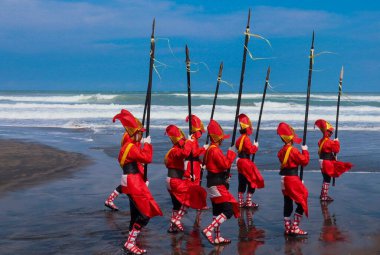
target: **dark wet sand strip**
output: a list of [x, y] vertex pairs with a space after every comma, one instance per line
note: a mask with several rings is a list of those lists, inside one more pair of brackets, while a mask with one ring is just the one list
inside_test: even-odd
[[66, 176], [83, 166], [92, 162], [89, 158], [84, 155], [79, 153], [63, 151], [46, 145], [28, 142], [24, 142], [17, 140], [10, 140], [0, 139], [0, 195], [12, 190], [21, 189], [39, 184], [65, 176]]

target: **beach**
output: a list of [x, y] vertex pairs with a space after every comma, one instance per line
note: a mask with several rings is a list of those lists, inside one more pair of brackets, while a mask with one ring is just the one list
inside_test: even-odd
[[[113, 213], [103, 205], [108, 196], [120, 183], [121, 170], [117, 158], [124, 129], [119, 122], [112, 123], [112, 117], [123, 108], [129, 109], [139, 117], [142, 111], [143, 94], [91, 94], [13, 93], [7, 92], [0, 99], [1, 186], [0, 191], [0, 240], [1, 254], [124, 254], [123, 245], [127, 238], [130, 215], [129, 210], [129, 201], [125, 195], [121, 195], [114, 201], [121, 211]], [[320, 131], [312, 128], [319, 104], [334, 112], [336, 97], [329, 94], [315, 95], [312, 99], [312, 108], [307, 139], [310, 155], [310, 164], [305, 168], [304, 180], [309, 192], [309, 204], [310, 218], [302, 220], [301, 227], [310, 233], [307, 239], [284, 237], [282, 212], [283, 202], [278, 172], [279, 164], [276, 154], [282, 145], [275, 128], [279, 121], [290, 120], [298, 135], [302, 137], [302, 121], [300, 117], [305, 99], [298, 94], [285, 94], [268, 97], [268, 107], [264, 111], [259, 140], [259, 148], [255, 160], [265, 180], [265, 188], [255, 192], [253, 200], [261, 205], [257, 211], [243, 210], [241, 219], [229, 219], [221, 228], [223, 235], [233, 241], [229, 246], [212, 247], [198, 231], [210, 223], [212, 216], [211, 209], [201, 213], [198, 226], [193, 227], [196, 222], [196, 212], [190, 209], [183, 219], [185, 233], [174, 235], [167, 233], [172, 205], [165, 183], [167, 171], [163, 163], [164, 156], [171, 146], [169, 138], [164, 135], [166, 125], [171, 124], [180, 125], [186, 133], [186, 108], [183, 94], [171, 93], [153, 95], [154, 104], [150, 133], [154, 150], [153, 161], [148, 170], [149, 189], [164, 213], [164, 217], [153, 217], [138, 239], [138, 243], [151, 254], [346, 254], [379, 254], [380, 208], [378, 201], [380, 182], [380, 152], [378, 148], [380, 135], [378, 95], [351, 95], [351, 102], [342, 105], [342, 125], [338, 135], [341, 145], [340, 160], [352, 162], [354, 166], [352, 170], [336, 180], [336, 187], [331, 187], [330, 194], [336, 200], [329, 204], [321, 204], [319, 200], [322, 178], [318, 165], [317, 141], [322, 137]], [[216, 115], [226, 133], [231, 134], [235, 95], [221, 93]], [[195, 115], [199, 113], [206, 125], [212, 96], [208, 94], [196, 94], [193, 99]], [[256, 94], [247, 94], [243, 101], [243, 110], [251, 115], [255, 131], [258, 104], [253, 105], [251, 100], [258, 101], [261, 97]], [[231, 193], [237, 198], [237, 181], [236, 166], [232, 166]], [[230, 145], [230, 141], [225, 141], [221, 147], [225, 152]], [[206, 142], [203, 135], [199, 144]], [[121, 102], [129, 102], [125, 107]]]
[[19, 189], [23, 190], [26, 188], [66, 176], [85, 165], [90, 163], [89, 158], [83, 155], [78, 153], [62, 151], [52, 147], [41, 144], [21, 141], [17, 140], [6, 140], [0, 139], [0, 196], [9, 191], [13, 191]]
[[[378, 202], [378, 188], [380, 184], [380, 174], [376, 172], [361, 173], [357, 172], [347, 173], [337, 180], [337, 185], [331, 189], [330, 193], [336, 200], [329, 204], [321, 204], [319, 200], [320, 185], [322, 181], [321, 174], [317, 171], [305, 172], [304, 179], [309, 191], [310, 218], [302, 221], [301, 226], [310, 233], [308, 238], [283, 237], [282, 196], [280, 188], [280, 177], [277, 171], [264, 170], [263, 174], [266, 184], [265, 188], [256, 192], [253, 199], [260, 204], [259, 210], [242, 210], [242, 217], [238, 219], [232, 218], [221, 227], [223, 235], [232, 239], [232, 244], [221, 247], [212, 247], [198, 231], [211, 222], [211, 210], [202, 212], [198, 226], [194, 226], [196, 215], [195, 210], [190, 210], [184, 219], [185, 232], [175, 235], [166, 233], [171, 211], [171, 200], [165, 187], [166, 169], [162, 163], [153, 163], [149, 167], [150, 190], [164, 212], [164, 217], [157, 217], [152, 219], [138, 240], [139, 244], [148, 250], [148, 254], [375, 254], [379, 253], [380, 215]], [[0, 197], [0, 216], [1, 220], [0, 239], [3, 254], [125, 254], [122, 248], [128, 234], [129, 214], [129, 201], [123, 194], [115, 202], [120, 208], [120, 212], [112, 212], [104, 206], [104, 201], [109, 194], [119, 183], [121, 173], [115, 157], [108, 156], [115, 153], [115, 147], [108, 146], [118, 139], [120, 134], [92, 135], [93, 141], [76, 139], [84, 136], [89, 131], [61, 131], [65, 138], [70, 137], [78, 142], [75, 147], [69, 142], [45, 139], [57, 134], [57, 130], [44, 132], [45, 138], [38, 138], [50, 147], [60, 143], [65, 150], [71, 146], [72, 150], [91, 159], [91, 164], [86, 163], [69, 170], [70, 174], [64, 175], [57, 171], [44, 181], [34, 185], [18, 186]], [[237, 181], [236, 168], [232, 169], [231, 190], [236, 197], [237, 189]], [[40, 168], [41, 164], [38, 160], [30, 161], [30, 168]], [[62, 166], [67, 166], [79, 159], [71, 156], [73, 161], [65, 160]], [[53, 158], [65, 153], [49, 147], [56, 154]], [[31, 129], [30, 136], [42, 130]], [[154, 130], [152, 135], [157, 137], [161, 130]], [[40, 146], [41, 152], [45, 146], [31, 143], [30, 146]], [[17, 142], [26, 150], [25, 143]], [[14, 140], [3, 140], [3, 142], [14, 142]], [[169, 144], [162, 143], [163, 148]]]

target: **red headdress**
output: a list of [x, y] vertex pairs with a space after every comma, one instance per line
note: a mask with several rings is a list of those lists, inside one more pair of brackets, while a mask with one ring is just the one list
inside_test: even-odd
[[139, 120], [133, 116], [133, 114], [128, 111], [124, 109], [122, 109], [120, 113], [114, 116], [113, 121], [114, 123], [116, 119], [120, 120], [126, 131], [128, 132], [129, 136], [132, 136], [138, 131], [144, 132], [145, 130]]
[[247, 135], [251, 135], [253, 131], [252, 123], [251, 122], [248, 116], [244, 114], [241, 114], [238, 116], [241, 129], [244, 130], [244, 129], [247, 130]]
[[[201, 133], [204, 133], [205, 131], [203, 122], [195, 115], [192, 114], [191, 117], [191, 124], [192, 128], [191, 129], [191, 133], [194, 133], [198, 131], [201, 131]], [[186, 117], [186, 122], [190, 121], [189, 120], [189, 116]]]
[[185, 139], [185, 135], [183, 131], [181, 129], [174, 125], [169, 125], [166, 129], [166, 130], [165, 134], [168, 135], [172, 142], [174, 144], [178, 143], [180, 140]]
[[217, 142], [222, 139], [227, 139], [231, 136], [230, 135], [226, 135], [221, 127], [217, 121], [213, 120], [211, 120], [207, 128], [209, 134], [212, 142]]
[[314, 124], [314, 129], [316, 125], [321, 131], [324, 135], [327, 135], [327, 131], [333, 132], [334, 130], [333, 126], [328, 122], [322, 119], [318, 119]]
[[302, 142], [302, 139], [297, 136], [294, 130], [289, 124], [282, 122], [278, 125], [277, 132], [277, 133], [282, 139], [285, 143], [290, 143], [288, 142], [292, 141], [298, 144]]

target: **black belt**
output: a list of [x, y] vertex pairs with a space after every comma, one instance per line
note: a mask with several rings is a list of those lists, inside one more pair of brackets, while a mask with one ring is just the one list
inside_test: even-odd
[[320, 153], [319, 158], [325, 160], [334, 160], [335, 158], [333, 154], [331, 153], [322, 153], [324, 152]]
[[208, 188], [212, 186], [223, 185], [227, 185], [226, 178], [226, 172], [218, 173], [214, 173], [208, 172], [207, 177], [207, 186]]
[[241, 158], [250, 159], [250, 155], [246, 153], [242, 152], [238, 154], [238, 157]]
[[298, 176], [298, 168], [284, 168], [280, 170], [279, 175], [284, 176]]
[[139, 173], [138, 166], [137, 167], [137, 162], [133, 162], [131, 163], [125, 164], [123, 167], [123, 173], [124, 175], [129, 174], [134, 174]]
[[177, 178], [182, 179], [184, 174], [184, 171], [178, 169], [168, 168], [168, 177], [175, 178]]
[[194, 161], [200, 161], [200, 158], [198, 157], [188, 157], [184, 160], [190, 161], [192, 159]]

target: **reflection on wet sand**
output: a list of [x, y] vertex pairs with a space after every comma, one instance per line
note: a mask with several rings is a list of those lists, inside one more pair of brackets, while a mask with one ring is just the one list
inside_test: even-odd
[[265, 237], [265, 231], [261, 229], [255, 227], [253, 223], [253, 217], [254, 213], [253, 209], [242, 209], [240, 218], [238, 219], [239, 229], [239, 240], [237, 246], [237, 250], [239, 255], [250, 255], [255, 254], [255, 252], [259, 247], [265, 243], [264, 239]]
[[285, 237], [285, 241], [284, 254], [287, 255], [303, 255], [302, 248], [303, 245], [306, 244], [308, 239], [305, 237], [286, 236]]
[[197, 211], [196, 216], [193, 227], [189, 234], [183, 233], [170, 234], [172, 251], [171, 252], [172, 255], [180, 255], [184, 254], [189, 255], [201, 255], [205, 254], [205, 252], [202, 243], [202, 237], [200, 233], [200, 229], [199, 229], [202, 211]]
[[338, 225], [337, 227], [336, 219], [335, 215], [330, 215], [328, 208], [329, 202], [325, 201], [321, 201], [320, 204], [323, 217], [323, 225], [321, 230], [320, 239], [322, 241], [328, 243], [344, 242], [348, 240], [348, 236], [339, 230]]

